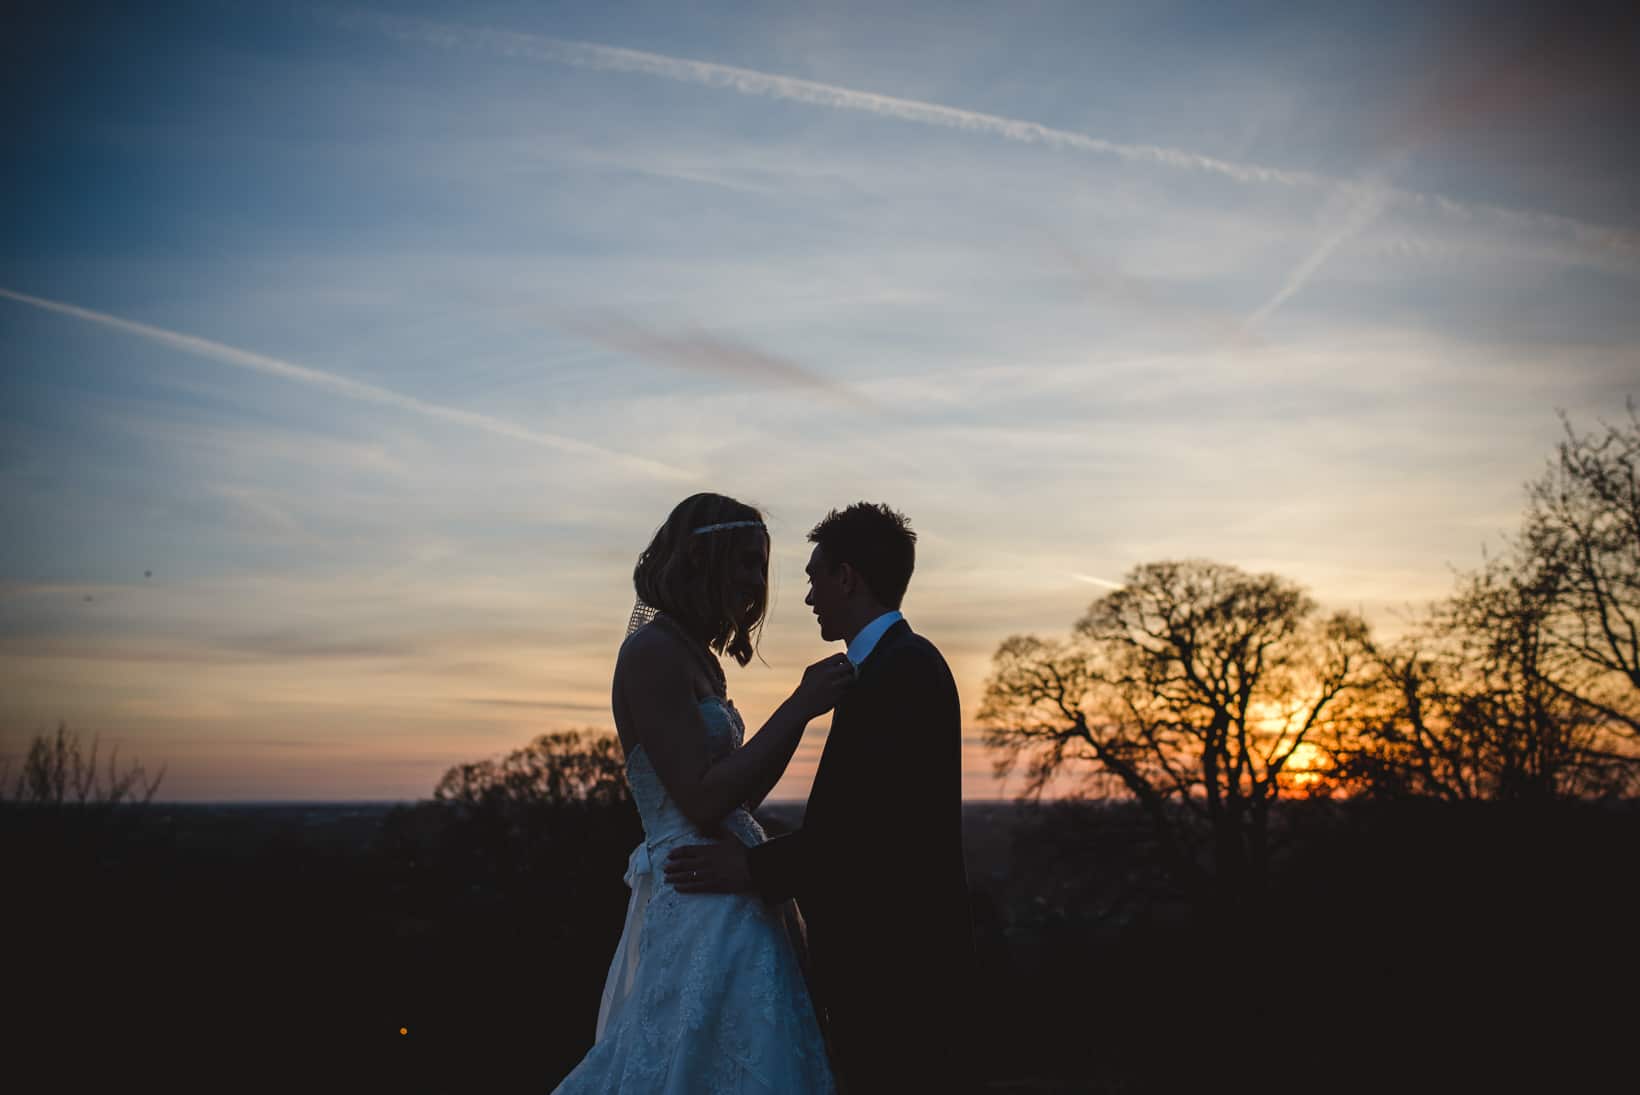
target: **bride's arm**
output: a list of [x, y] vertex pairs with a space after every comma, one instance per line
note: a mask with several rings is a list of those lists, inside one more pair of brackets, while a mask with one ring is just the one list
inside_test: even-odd
[[[831, 708], [831, 703], [809, 715], [802, 715], [791, 709], [799, 700], [798, 692], [794, 692], [770, 717], [745, 746], [726, 757], [714, 767], [722, 767], [744, 756], [766, 736], [770, 738], [772, 756], [767, 759], [767, 763], [751, 762], [758, 765], [752, 791], [743, 802], [749, 812], [755, 812], [785, 772], [809, 721]], [[788, 723], [792, 719], [800, 719], [794, 734]]]
[[639, 633], [624, 646], [617, 664], [615, 684], [625, 699], [638, 742], [642, 744], [663, 785], [688, 819], [703, 833], [709, 833], [735, 808], [754, 799], [761, 801], [782, 774], [810, 720], [830, 709], [843, 683], [853, 678], [844, 658], [828, 658], [808, 668], [802, 682], [748, 743], [713, 764], [706, 749], [706, 727], [695, 698], [689, 659], [665, 633]]

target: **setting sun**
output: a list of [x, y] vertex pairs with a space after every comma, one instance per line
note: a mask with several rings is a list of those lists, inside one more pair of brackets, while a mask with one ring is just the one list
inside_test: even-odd
[[1323, 751], [1309, 742], [1302, 742], [1295, 748], [1285, 767], [1286, 783], [1292, 790], [1307, 791], [1321, 784], [1325, 777], [1324, 769], [1326, 758]]

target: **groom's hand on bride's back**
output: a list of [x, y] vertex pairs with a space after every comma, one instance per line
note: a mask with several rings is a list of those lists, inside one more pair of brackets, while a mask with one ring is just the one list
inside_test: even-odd
[[748, 865], [745, 847], [735, 840], [724, 840], [708, 844], [690, 845], [674, 849], [668, 857], [664, 866], [665, 880], [681, 893], [724, 893], [745, 892], [754, 888]]

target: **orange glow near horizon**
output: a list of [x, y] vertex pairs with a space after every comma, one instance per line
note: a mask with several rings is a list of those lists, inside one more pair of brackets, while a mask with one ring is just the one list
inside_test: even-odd
[[1283, 770], [1283, 783], [1288, 788], [1303, 794], [1319, 788], [1326, 779], [1326, 755], [1321, 749], [1307, 741], [1301, 743], [1294, 749]]

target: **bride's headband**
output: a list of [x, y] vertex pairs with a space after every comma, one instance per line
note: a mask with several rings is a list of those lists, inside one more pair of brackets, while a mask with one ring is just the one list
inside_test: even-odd
[[749, 527], [766, 528], [761, 520], [738, 520], [707, 525], [693, 529], [691, 534], [698, 534], [743, 527]]

